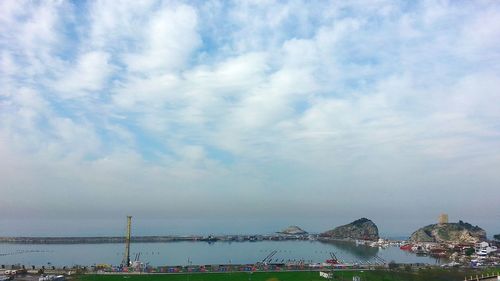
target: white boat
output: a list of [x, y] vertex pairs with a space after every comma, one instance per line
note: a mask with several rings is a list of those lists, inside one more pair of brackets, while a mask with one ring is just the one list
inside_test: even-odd
[[39, 281], [64, 281], [65, 279], [66, 278], [62, 275], [46, 275], [48, 276], [43, 276], [39, 277]]

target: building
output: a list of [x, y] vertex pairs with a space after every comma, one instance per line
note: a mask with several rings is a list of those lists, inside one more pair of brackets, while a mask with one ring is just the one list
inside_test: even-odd
[[439, 220], [439, 224], [447, 224], [448, 222], [448, 214], [446, 214], [442, 213], [441, 215], [440, 213]]
[[497, 252], [497, 250], [498, 250], [496, 246], [489, 246], [491, 245], [487, 242], [481, 242], [475, 244], [475, 251], [478, 256], [485, 256], [490, 254], [491, 253]]

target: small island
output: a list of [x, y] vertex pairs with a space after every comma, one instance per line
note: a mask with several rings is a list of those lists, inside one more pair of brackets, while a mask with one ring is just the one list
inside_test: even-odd
[[308, 233], [298, 226], [293, 225], [286, 228], [281, 231], [277, 232], [278, 234], [289, 235], [307, 235]]
[[408, 239], [412, 242], [430, 242], [445, 243], [449, 242], [464, 243], [475, 243], [486, 240], [486, 232], [478, 226], [474, 226], [469, 223], [461, 221], [457, 223], [444, 223], [432, 224], [421, 228], [412, 233], [411, 237]]
[[379, 239], [379, 235], [378, 228], [375, 223], [369, 219], [365, 218], [361, 218], [352, 222], [348, 224], [337, 227], [331, 230], [329, 230], [320, 234], [320, 238], [325, 239], [339, 239], [346, 240], [344, 239], [357, 240], [370, 240], [375, 241]]

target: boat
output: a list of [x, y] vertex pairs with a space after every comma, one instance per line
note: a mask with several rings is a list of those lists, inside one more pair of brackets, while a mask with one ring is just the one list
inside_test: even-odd
[[65, 279], [66, 278], [62, 275], [49, 275], [47, 276], [43, 276], [39, 277], [38, 281], [64, 281]]
[[406, 244], [401, 246], [400, 245], [400, 249], [406, 251], [411, 251], [413, 246], [412, 244]]
[[[415, 251], [414, 251], [417, 256], [425, 256], [429, 253], [421, 246], [417, 246]], [[413, 251], [413, 248], [412, 249]]]

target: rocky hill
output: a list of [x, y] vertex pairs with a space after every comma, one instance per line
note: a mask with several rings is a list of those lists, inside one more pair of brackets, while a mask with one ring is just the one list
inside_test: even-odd
[[477, 226], [472, 226], [471, 224], [460, 221], [459, 223], [454, 223], [434, 224], [423, 227], [414, 232], [410, 237], [410, 241], [415, 242], [456, 242], [475, 243], [481, 241], [486, 240], [486, 232], [481, 228]]
[[348, 224], [337, 227], [334, 229], [325, 232], [319, 235], [324, 238], [337, 239], [349, 239], [372, 240], [378, 240], [379, 238], [378, 227], [370, 220], [366, 218], [362, 218]]
[[292, 235], [302, 235], [309, 234], [298, 226], [290, 226], [286, 228], [279, 232], [277, 232], [281, 234]]

